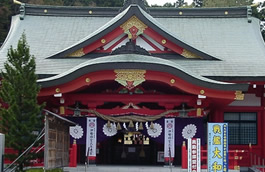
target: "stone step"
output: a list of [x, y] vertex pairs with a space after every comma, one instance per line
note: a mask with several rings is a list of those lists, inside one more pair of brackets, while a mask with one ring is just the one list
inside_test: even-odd
[[[64, 172], [184, 172], [188, 170], [183, 170], [179, 167], [171, 167], [167, 166], [163, 167], [149, 166], [117, 166], [111, 165], [113, 166], [86, 166], [88, 167], [83, 166], [71, 167], [66, 167], [64, 168]], [[206, 170], [201, 171], [204, 172], [206, 172]]]
[[[63, 170], [65, 172], [186, 172], [188, 171], [183, 169], [179, 166], [175, 167], [176, 166], [169, 167], [171, 166], [127, 166], [109, 165], [91, 165], [89, 166], [79, 165], [76, 167], [64, 167]], [[231, 172], [239, 172], [239, 170], [228, 170]], [[202, 169], [201, 172], [207, 172], [207, 170], [206, 169]]]

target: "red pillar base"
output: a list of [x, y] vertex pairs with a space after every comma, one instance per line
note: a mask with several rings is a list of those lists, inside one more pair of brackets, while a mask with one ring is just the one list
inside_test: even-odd
[[70, 152], [69, 163], [69, 167], [77, 167], [77, 148], [76, 141], [75, 139]]
[[187, 152], [186, 145], [185, 141], [183, 141], [182, 150], [182, 169], [187, 169], [188, 162], [187, 161], [188, 157]]

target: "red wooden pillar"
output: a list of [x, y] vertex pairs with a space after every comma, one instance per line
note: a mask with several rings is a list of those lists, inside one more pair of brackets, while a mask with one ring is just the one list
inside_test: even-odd
[[[265, 104], [265, 97], [263, 96], [261, 96], [261, 106], [263, 109], [260, 113], [260, 115], [258, 115], [258, 119], [260, 116], [261, 120], [257, 119], [257, 120], [261, 122], [257, 123], [259, 124], [257, 125], [262, 127], [258, 127], [258, 138], [262, 138], [262, 142], [260, 143], [259, 141], [258, 144], [261, 145], [259, 144], [264, 145], [265, 143], [265, 124], [264, 126], [265, 118], [265, 109], [263, 108]], [[262, 152], [261, 150], [262, 157], [265, 157], [265, 149], [263, 145], [262, 147]], [[265, 94], [263, 89], [263, 94], [261, 95], [264, 95]]]
[[187, 162], [188, 158], [186, 146], [185, 141], [183, 141], [182, 150], [182, 169], [187, 169]]
[[69, 167], [77, 167], [77, 148], [76, 141], [75, 139], [72, 145], [72, 147], [70, 153], [70, 158]]

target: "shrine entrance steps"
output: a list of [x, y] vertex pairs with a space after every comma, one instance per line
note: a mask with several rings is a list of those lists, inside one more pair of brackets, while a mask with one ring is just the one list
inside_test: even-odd
[[[64, 167], [64, 172], [187, 172], [187, 170], [180, 169], [182, 168], [180, 167], [174, 167], [164, 166], [166, 167], [158, 166], [126, 166], [108, 165], [96, 165], [98, 166], [93, 165], [95, 166], [91, 166], [85, 167], [86, 166], [68, 167]], [[239, 172], [239, 170], [228, 170], [231, 172]], [[207, 172], [207, 170], [206, 169], [202, 169], [201, 172]]]

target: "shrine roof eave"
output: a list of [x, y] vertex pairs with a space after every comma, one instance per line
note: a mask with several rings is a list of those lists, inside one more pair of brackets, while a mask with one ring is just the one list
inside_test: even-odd
[[[25, 3], [25, 15], [50, 16], [75, 17], [79, 16], [84, 17], [92, 17], [96, 16], [105, 17], [114, 17], [120, 12], [123, 7], [102, 7], [80, 6], [57, 6], [43, 5], [29, 4]], [[147, 7], [148, 13], [154, 17], [177, 17], [181, 18], [190, 17], [209, 17], [213, 18], [215, 17], [219, 18], [222, 17], [226, 18], [241, 17], [247, 17], [247, 7], [234, 7], [212, 8], [177, 8], [155, 7]], [[224, 11], [228, 11], [228, 14], [225, 14]]]
[[111, 55], [106, 57], [98, 58], [93, 60], [89, 60], [65, 72], [58, 75], [43, 79], [38, 80], [38, 82], [42, 88], [46, 88], [55, 86], [65, 84], [82, 76], [89, 73], [107, 70], [124, 69], [141, 69], [161, 72], [168, 73], [194, 85], [207, 88], [223, 91], [234, 91], [238, 90], [243, 91], [247, 91], [249, 86], [248, 84], [242, 83], [237, 84], [231, 83], [222, 82], [210, 79], [193, 73], [187, 69], [175, 63], [168, 60], [158, 58], [150, 56], [131, 54], [122, 54], [120, 55]]
[[242, 82], [240, 83], [246, 82], [251, 83], [249, 82], [254, 82], [265, 83], [265, 76], [204, 76], [207, 78], [220, 81], [227, 82], [234, 82], [236, 81], [237, 83]]

